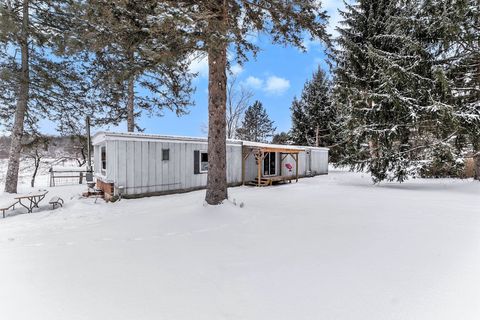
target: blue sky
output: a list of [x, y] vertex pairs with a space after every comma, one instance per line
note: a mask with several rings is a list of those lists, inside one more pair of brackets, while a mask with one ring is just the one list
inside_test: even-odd
[[[294, 96], [299, 96], [306, 80], [311, 77], [319, 64], [326, 70], [324, 49], [319, 42], [306, 40], [307, 53], [302, 52], [297, 48], [272, 45], [268, 36], [260, 35], [254, 39], [261, 49], [257, 55], [256, 59], [250, 59], [241, 67], [232, 62], [233, 70], [236, 74], [238, 82], [252, 90], [254, 94], [252, 101], [257, 100], [262, 102], [270, 117], [275, 123], [278, 132], [289, 130], [291, 125], [290, 114], [290, 106]], [[193, 98], [194, 105], [189, 108], [189, 114], [178, 117], [172, 112], [166, 111], [164, 117], [153, 117], [143, 116], [137, 120], [138, 125], [145, 129], [145, 133], [193, 136], [205, 136], [205, 129], [208, 119], [207, 73], [208, 75], [207, 59], [192, 62], [192, 70], [199, 74], [195, 80], [196, 92]], [[322, 0], [323, 6], [331, 16], [329, 28], [329, 33], [333, 31], [339, 19], [337, 9], [343, 7], [343, 0]], [[105, 130], [122, 132], [126, 130], [126, 123], [118, 127], [100, 128], [94, 128], [93, 131]], [[45, 122], [41, 126], [42, 132], [54, 134], [54, 128], [50, 123]]]

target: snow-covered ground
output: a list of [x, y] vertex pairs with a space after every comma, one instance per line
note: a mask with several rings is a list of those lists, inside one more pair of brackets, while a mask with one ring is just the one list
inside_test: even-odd
[[[370, 176], [333, 170], [329, 175], [301, 180], [296, 184], [264, 188], [242, 187], [229, 189], [232, 201], [218, 207], [203, 206], [204, 191], [108, 203], [77, 197], [84, 188], [78, 186], [50, 188], [50, 194], [58, 194], [66, 199], [65, 207], [52, 211], [44, 205], [41, 211], [0, 219], [0, 319], [89, 319], [184, 319], [188, 320], [241, 319], [363, 319], [367, 320], [410, 319], [480, 319], [480, 183], [469, 180], [412, 180], [403, 184], [372, 185]], [[233, 204], [233, 200], [246, 203], [243, 209]]]
[[[62, 167], [79, 169], [79, 168], [75, 160], [66, 160], [50, 158], [45, 158], [41, 160], [35, 181], [35, 185], [37, 188], [43, 188], [49, 186], [50, 182], [50, 177], [49, 170], [53, 164], [57, 169]], [[34, 168], [33, 160], [28, 158], [22, 158], [20, 162], [19, 177], [19, 187], [23, 190], [30, 188], [30, 185]], [[0, 159], [0, 190], [3, 191], [8, 165], [8, 159]], [[57, 185], [70, 185], [78, 183], [78, 178], [67, 179], [57, 179]]]

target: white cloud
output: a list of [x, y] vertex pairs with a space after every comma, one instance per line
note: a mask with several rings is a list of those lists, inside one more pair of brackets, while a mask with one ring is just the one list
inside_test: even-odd
[[267, 94], [280, 95], [290, 88], [290, 81], [284, 78], [279, 77], [275, 76], [269, 76], [266, 80], [252, 76], [250, 76], [242, 82], [242, 84], [253, 89], [261, 90], [267, 93]]
[[[323, 9], [325, 9], [330, 17], [329, 22], [327, 28], [327, 32], [333, 35], [333, 37], [337, 37], [338, 33], [335, 29], [339, 24], [339, 22], [343, 19], [338, 11], [339, 10], [345, 10], [345, 5], [344, 1], [334, 0], [324, 0], [323, 2], [322, 0]], [[348, 0], [347, 3], [351, 3], [355, 1], [356, 0]]]
[[286, 79], [279, 77], [275, 76], [271, 76], [266, 80], [266, 85], [264, 89], [267, 93], [273, 94], [277, 94], [279, 95], [284, 93], [290, 86], [290, 81]]
[[262, 88], [264, 81], [260, 79], [253, 76], [249, 76], [243, 83], [247, 86], [250, 87], [254, 89], [258, 89]]
[[302, 42], [302, 44], [305, 48], [308, 52], [309, 51], [314, 47], [320, 46], [321, 44], [320, 40], [316, 39], [312, 39], [309, 37], [305, 37]]
[[[342, 17], [338, 11], [339, 10], [345, 10], [345, 5], [344, 1], [336, 0], [325, 0], [321, 1], [322, 5], [322, 11], [326, 10], [329, 17], [327, 26], [326, 30], [328, 34], [331, 34], [334, 38], [338, 37], [338, 32], [335, 30], [342, 20]], [[311, 39], [309, 35], [306, 35], [302, 41], [302, 44], [308, 52], [318, 48], [320, 49], [323, 48], [322, 42], [318, 39]], [[356, 0], [347, 0], [347, 3], [351, 3]]]
[[244, 70], [242, 66], [238, 64], [234, 64], [236, 65], [231, 66], [230, 71], [232, 75], [236, 76], [243, 72], [243, 70]]
[[206, 56], [194, 57], [191, 58], [190, 67], [190, 71], [194, 73], [198, 73], [199, 78], [200, 77], [207, 77], [208, 75], [208, 59]]

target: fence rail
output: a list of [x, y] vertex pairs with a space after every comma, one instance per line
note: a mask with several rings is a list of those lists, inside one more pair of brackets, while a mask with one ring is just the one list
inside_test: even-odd
[[50, 173], [50, 187], [53, 187], [57, 185], [82, 184], [84, 183], [86, 176], [89, 171], [85, 168], [74, 168], [72, 169], [51, 167], [49, 171]]

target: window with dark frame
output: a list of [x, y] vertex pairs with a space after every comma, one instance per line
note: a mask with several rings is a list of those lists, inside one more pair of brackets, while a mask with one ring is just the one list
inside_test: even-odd
[[206, 152], [201, 152], [200, 155], [200, 172], [205, 173], [203, 172], [208, 172], [208, 153]]
[[101, 169], [102, 173], [105, 173], [106, 171], [106, 148], [107, 147], [103, 146], [101, 148]]
[[162, 160], [164, 161], [168, 161], [169, 159], [169, 149], [162, 149]]

